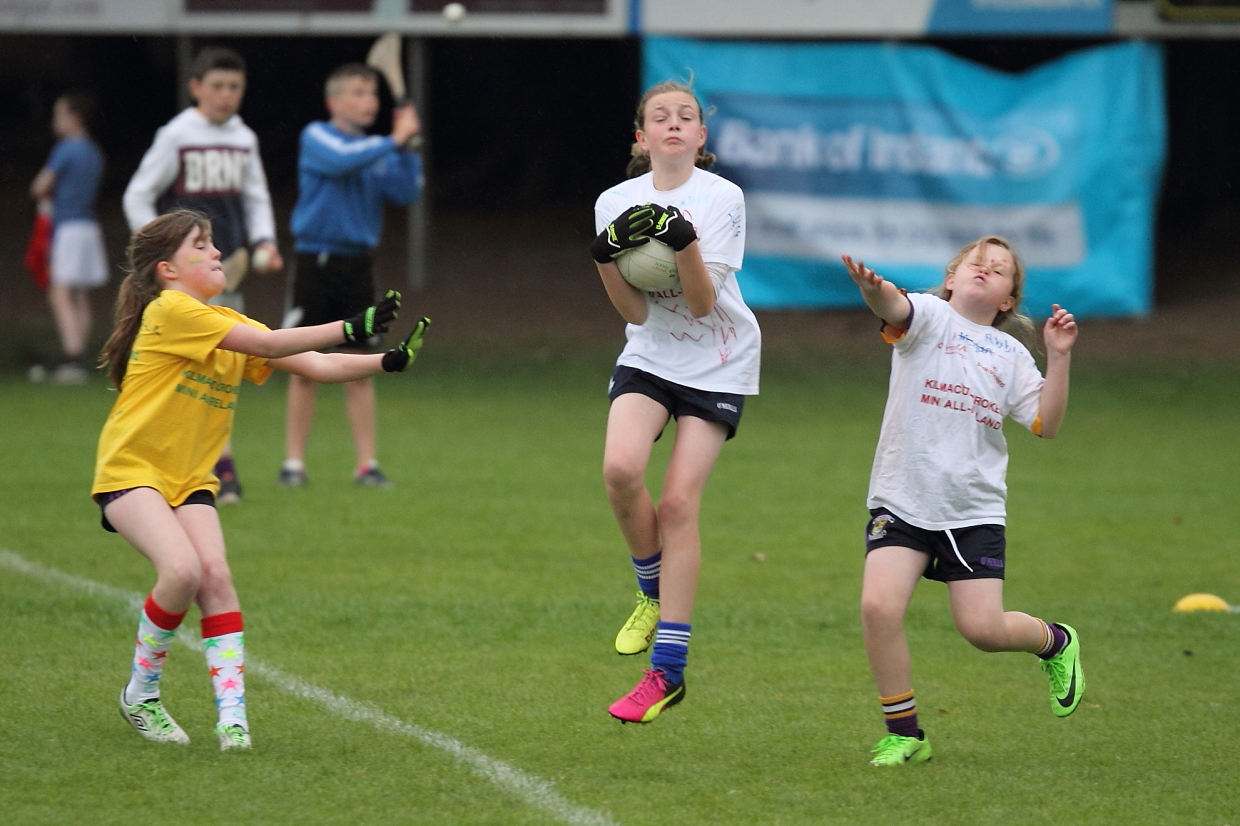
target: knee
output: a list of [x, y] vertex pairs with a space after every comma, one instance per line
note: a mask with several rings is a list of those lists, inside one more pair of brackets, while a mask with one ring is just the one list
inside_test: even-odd
[[1002, 621], [995, 622], [985, 618], [963, 618], [957, 621], [957, 628], [965, 639], [973, 646], [984, 652], [995, 652], [1007, 650], [1007, 637]]
[[199, 561], [195, 558], [188, 557], [163, 566], [158, 572], [158, 581], [165, 589], [190, 598], [197, 593], [202, 584], [203, 574]]
[[666, 525], [672, 525], [696, 523], [698, 515], [698, 503], [697, 499], [681, 490], [672, 488], [663, 490], [660, 498], [658, 508], [660, 523]]
[[229, 593], [233, 590], [231, 572], [227, 563], [221, 560], [203, 566], [199, 587], [199, 592], [203, 594], [217, 595]]
[[626, 498], [635, 494], [644, 487], [644, 467], [621, 460], [605, 458], [603, 469], [604, 479], [608, 494], [613, 500]]
[[860, 610], [863, 626], [869, 629], [889, 628], [900, 625], [903, 621], [904, 612], [902, 607], [895, 602], [880, 595], [863, 593], [860, 605]]

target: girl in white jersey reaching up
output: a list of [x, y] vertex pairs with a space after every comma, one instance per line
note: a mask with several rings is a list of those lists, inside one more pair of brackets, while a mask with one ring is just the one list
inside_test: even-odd
[[[609, 298], [626, 323], [627, 342], [609, 383], [610, 410], [605, 441], [604, 476], [609, 500], [631, 555], [639, 586], [637, 606], [614, 640], [619, 654], [637, 655], [652, 647], [651, 665], [635, 688], [608, 709], [620, 721], [646, 723], [685, 697], [684, 676], [701, 555], [698, 519], [703, 490], [724, 442], [736, 433], [746, 395], [758, 394], [761, 336], [755, 317], [743, 300], [734, 274], [742, 265], [745, 235], [744, 197], [739, 187], [707, 171], [715, 156], [704, 152], [706, 137], [702, 106], [688, 85], [667, 81], [649, 89], [638, 104], [630, 179], [600, 194], [595, 207], [596, 228], [601, 231], [591, 250]], [[623, 279], [613, 258], [655, 237], [674, 249], [680, 285], [653, 293], [636, 289]], [[644, 480], [653, 444], [673, 417], [676, 421], [675, 438], [657, 507]]]
[[909, 295], [845, 254], [842, 259], [870, 309], [884, 322], [883, 336], [894, 348], [889, 394], [870, 481], [861, 613], [867, 653], [889, 730], [874, 748], [873, 766], [900, 765], [930, 760], [932, 748], [918, 723], [903, 616], [921, 577], [947, 582], [954, 622], [965, 639], [984, 652], [1019, 651], [1037, 654], [1049, 679], [1051, 710], [1062, 718], [1075, 711], [1085, 689], [1076, 630], [1002, 607], [1005, 558], [1006, 444], [1000, 427], [1008, 415], [1043, 439], [1056, 436], [1066, 412], [1071, 350], [1079, 333], [1073, 316], [1056, 304], [1043, 328], [1048, 368], [1044, 379], [1026, 347], [1003, 329], [1033, 331], [1030, 321], [1018, 313], [1024, 286], [1024, 270], [1005, 239], [983, 237], [960, 250], [946, 268], [946, 278], [937, 295]]

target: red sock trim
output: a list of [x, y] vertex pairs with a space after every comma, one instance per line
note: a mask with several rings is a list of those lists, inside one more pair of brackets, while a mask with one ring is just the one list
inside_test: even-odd
[[237, 611], [202, 617], [201, 626], [202, 637], [205, 639], [243, 631], [242, 613]]
[[163, 630], [170, 631], [177, 629], [185, 616], [186, 612], [175, 614], [168, 612], [159, 606], [153, 598], [153, 594], [148, 594], [143, 610], [150, 621]]

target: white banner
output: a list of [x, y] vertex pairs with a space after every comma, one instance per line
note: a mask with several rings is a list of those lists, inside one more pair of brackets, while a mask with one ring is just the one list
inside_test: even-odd
[[1027, 267], [1072, 267], [1081, 264], [1087, 255], [1079, 204], [967, 205], [908, 200], [819, 197], [786, 193], [759, 192], [746, 194], [747, 222], [746, 252], [833, 261], [843, 252], [863, 261], [941, 268], [965, 244], [985, 235], [998, 234], [1013, 242]]

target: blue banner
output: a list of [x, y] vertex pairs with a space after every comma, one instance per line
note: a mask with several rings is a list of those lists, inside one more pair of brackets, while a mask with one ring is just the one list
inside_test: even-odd
[[1151, 310], [1154, 212], [1165, 151], [1161, 50], [1136, 42], [1087, 49], [1018, 76], [987, 69], [927, 47], [890, 44], [814, 44], [710, 42], [650, 37], [645, 44], [646, 83], [689, 76], [708, 109], [708, 149], [718, 155], [716, 171], [745, 189], [748, 221], [745, 264], [739, 279], [748, 304], [759, 309], [858, 306], [861, 297], [839, 262], [841, 252], [863, 259], [902, 287], [921, 290], [941, 283], [945, 265], [960, 247], [982, 235], [999, 234], [1013, 241], [1027, 269], [1025, 312], [1041, 317], [1057, 302], [1081, 316], [1139, 316]]

